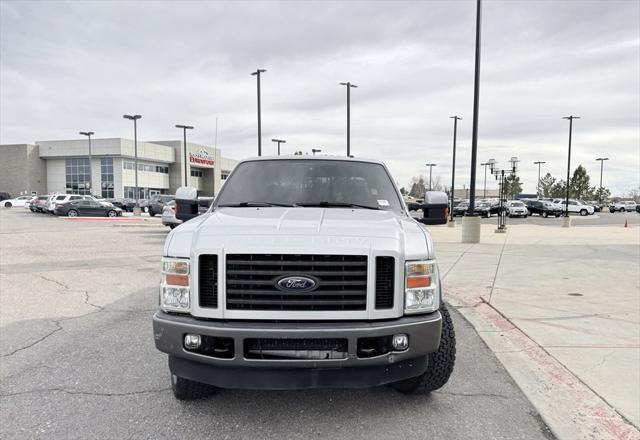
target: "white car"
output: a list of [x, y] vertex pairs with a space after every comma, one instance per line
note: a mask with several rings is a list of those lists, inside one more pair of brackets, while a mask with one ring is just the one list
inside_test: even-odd
[[1, 202], [2, 204], [5, 208], [18, 207], [23, 207], [34, 197], [30, 195], [28, 196], [20, 196], [13, 199], [11, 199], [5, 200]]
[[508, 201], [506, 205], [508, 217], [522, 217], [526, 218], [529, 214], [528, 210], [525, 204], [521, 201], [514, 200], [514, 201]]
[[[581, 216], [585, 216], [594, 214], [595, 210], [593, 206], [584, 204], [577, 200], [569, 199], [568, 202], [568, 213], [577, 213], [581, 215]], [[558, 205], [562, 209], [563, 213], [567, 210], [567, 204], [565, 203], [565, 199], [554, 199], [554, 203]]]
[[632, 212], [636, 210], [637, 205], [635, 201], [621, 201], [610, 205], [609, 209], [612, 213], [617, 211], [624, 212]]

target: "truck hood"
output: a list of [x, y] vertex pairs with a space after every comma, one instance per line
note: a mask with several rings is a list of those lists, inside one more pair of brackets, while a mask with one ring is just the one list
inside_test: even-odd
[[355, 249], [390, 248], [409, 254], [420, 254], [419, 258], [430, 258], [432, 246], [425, 229], [412, 218], [391, 211], [341, 208], [291, 208], [281, 207], [255, 208], [219, 208], [211, 213], [203, 215], [185, 223], [171, 232], [165, 245], [165, 255], [189, 257], [198, 249], [223, 249], [227, 250], [254, 247], [255, 251], [268, 249], [285, 248], [289, 251], [320, 251]]

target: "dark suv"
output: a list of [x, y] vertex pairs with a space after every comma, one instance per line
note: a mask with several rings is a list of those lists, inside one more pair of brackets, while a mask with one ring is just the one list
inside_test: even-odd
[[535, 200], [526, 200], [525, 203], [531, 215], [536, 214], [546, 218], [550, 216], [559, 217], [562, 213], [562, 209], [556, 205], [552, 203], [547, 201]]
[[148, 204], [148, 212], [150, 216], [154, 216], [157, 214], [162, 214], [163, 210], [165, 204], [175, 199], [175, 195], [158, 194], [151, 197]]

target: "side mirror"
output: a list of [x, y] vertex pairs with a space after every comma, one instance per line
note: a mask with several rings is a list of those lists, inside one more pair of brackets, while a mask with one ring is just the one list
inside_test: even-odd
[[199, 207], [197, 195], [197, 189], [193, 187], [188, 187], [179, 187], [176, 192], [175, 200], [176, 206], [176, 218], [184, 222], [196, 217], [199, 213]]
[[447, 194], [441, 191], [427, 191], [425, 194], [424, 202], [421, 207], [423, 211], [423, 218], [417, 220], [424, 224], [431, 225], [446, 224], [449, 212], [449, 200]]

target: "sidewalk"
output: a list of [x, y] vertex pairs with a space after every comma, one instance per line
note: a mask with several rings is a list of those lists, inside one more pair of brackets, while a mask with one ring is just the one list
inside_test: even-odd
[[[461, 226], [455, 228], [430, 227], [441, 271], [446, 299], [469, 319], [488, 345], [494, 350], [507, 369], [560, 438], [607, 438], [640, 438], [636, 429], [640, 424], [640, 228], [613, 226], [584, 227], [565, 229], [555, 226], [513, 225], [506, 234], [494, 234], [494, 225], [483, 225], [481, 244], [460, 244]], [[594, 437], [587, 436], [588, 430], [598, 430]], [[620, 419], [608, 406], [616, 410], [625, 420]], [[576, 429], [582, 429], [578, 437]]]

